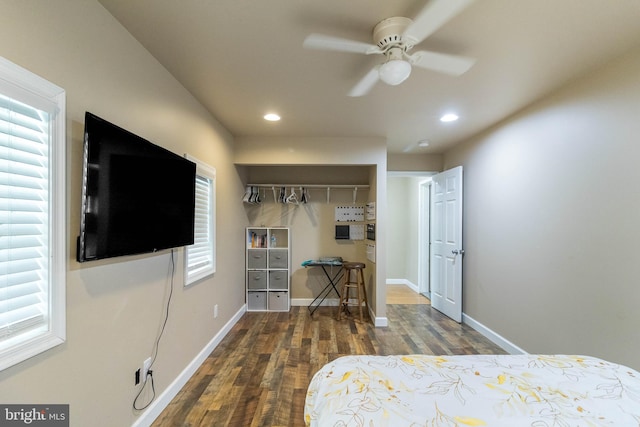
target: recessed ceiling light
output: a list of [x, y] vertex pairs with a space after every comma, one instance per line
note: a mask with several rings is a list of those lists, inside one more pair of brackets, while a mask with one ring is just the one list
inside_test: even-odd
[[440, 118], [441, 123], [442, 122], [451, 122], [455, 121], [459, 119], [459, 116], [453, 113], [449, 113], [444, 115]]
[[430, 141], [427, 139], [419, 141], [417, 145], [420, 147], [428, 147], [430, 145]]
[[273, 113], [269, 113], [269, 114], [264, 115], [264, 119], [268, 121], [278, 121], [282, 118], [278, 115]]

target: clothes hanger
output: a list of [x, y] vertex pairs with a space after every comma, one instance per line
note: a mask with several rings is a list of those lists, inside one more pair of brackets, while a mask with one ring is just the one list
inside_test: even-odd
[[296, 204], [297, 205], [299, 203], [295, 192], [295, 188], [293, 187], [291, 187], [291, 193], [286, 199], [286, 203], [292, 204]]
[[249, 203], [250, 198], [251, 194], [251, 187], [249, 186], [247, 186], [245, 190], [245, 192], [243, 198], [243, 202], [248, 203]]

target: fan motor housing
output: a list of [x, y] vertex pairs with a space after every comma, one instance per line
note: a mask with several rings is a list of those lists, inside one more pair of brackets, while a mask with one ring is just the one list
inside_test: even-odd
[[405, 50], [411, 47], [415, 44], [415, 40], [404, 38], [403, 35], [408, 26], [414, 22], [410, 19], [405, 17], [392, 17], [383, 20], [376, 25], [373, 30], [373, 41], [381, 50], [385, 51], [395, 46], [400, 46]]

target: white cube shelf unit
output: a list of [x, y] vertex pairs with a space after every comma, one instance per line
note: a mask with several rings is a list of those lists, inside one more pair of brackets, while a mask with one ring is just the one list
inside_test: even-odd
[[290, 229], [283, 227], [247, 227], [246, 232], [246, 291], [247, 311], [290, 311], [290, 267], [291, 263], [290, 238]]

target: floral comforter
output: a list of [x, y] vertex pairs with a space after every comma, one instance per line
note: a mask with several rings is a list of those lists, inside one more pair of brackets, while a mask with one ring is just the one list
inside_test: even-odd
[[308, 389], [305, 405], [305, 421], [307, 425], [324, 427], [335, 426], [397, 427], [404, 426], [510, 426], [554, 427], [597, 426], [640, 426], [640, 373], [627, 367], [587, 356], [543, 355], [485, 355], [451, 356], [408, 355], [404, 356], [346, 356], [326, 364], [313, 378]]

